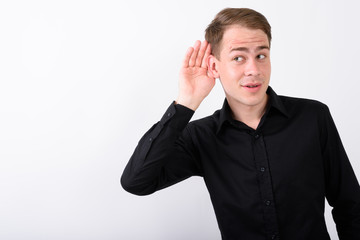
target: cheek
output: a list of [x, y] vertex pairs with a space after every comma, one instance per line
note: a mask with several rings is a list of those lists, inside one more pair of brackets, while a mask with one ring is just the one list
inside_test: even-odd
[[271, 70], [270, 66], [267, 70], [266, 75], [266, 76], [268, 79], [269, 80], [270, 80]]
[[221, 68], [221, 76], [225, 77], [229, 79], [239, 78], [243, 73], [243, 72], [242, 68], [238, 65], [232, 64], [224, 64]]
[[263, 78], [268, 79], [270, 76], [271, 72], [271, 68], [269, 64], [263, 64], [265, 65], [260, 65], [259, 69], [260, 73]]
[[270, 75], [271, 71], [271, 64], [269, 61], [264, 67], [264, 73], [268, 75]]

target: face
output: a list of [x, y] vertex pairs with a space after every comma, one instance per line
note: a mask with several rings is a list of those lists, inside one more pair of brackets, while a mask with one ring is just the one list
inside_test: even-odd
[[262, 30], [254, 30], [239, 26], [233, 25], [228, 28], [224, 33], [220, 49], [220, 54], [219, 59], [211, 55], [209, 59], [209, 69], [215, 78], [220, 78], [225, 93], [230, 106], [245, 106], [250, 107], [262, 105], [265, 106], [267, 99], [266, 91], [268, 87], [271, 73], [270, 54], [269, 44], [267, 36]]

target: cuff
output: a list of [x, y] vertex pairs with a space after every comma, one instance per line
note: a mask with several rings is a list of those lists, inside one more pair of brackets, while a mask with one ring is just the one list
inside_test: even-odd
[[194, 111], [184, 106], [179, 104], [175, 104], [175, 100], [168, 108], [167, 110], [160, 121], [160, 123], [164, 125], [167, 124], [171, 127], [176, 129], [180, 131], [182, 131], [186, 126], [188, 124], [194, 113]]

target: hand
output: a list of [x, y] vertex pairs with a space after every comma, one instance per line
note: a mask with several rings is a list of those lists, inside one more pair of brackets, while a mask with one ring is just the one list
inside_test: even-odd
[[208, 70], [207, 64], [207, 60], [211, 53], [211, 48], [207, 41], [201, 42], [196, 40], [194, 47], [190, 47], [187, 51], [184, 59], [180, 73], [179, 90], [179, 94], [176, 103], [183, 105], [195, 111], [203, 100], [211, 91], [215, 84], [215, 78], [209, 75]]

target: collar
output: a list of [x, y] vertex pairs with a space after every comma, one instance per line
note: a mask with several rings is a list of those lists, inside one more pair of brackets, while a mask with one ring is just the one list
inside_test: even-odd
[[[268, 107], [267, 105], [268, 110], [266, 110], [271, 112], [272, 108], [276, 109], [287, 118], [289, 117], [288, 113], [281, 99], [270, 86], [269, 86], [266, 93], [268, 94], [269, 98]], [[230, 107], [226, 99], [225, 98], [223, 105], [223, 106], [220, 111], [219, 122], [217, 133], [218, 133], [225, 122], [230, 122], [234, 121], [234, 120], [232, 116], [232, 112]]]

